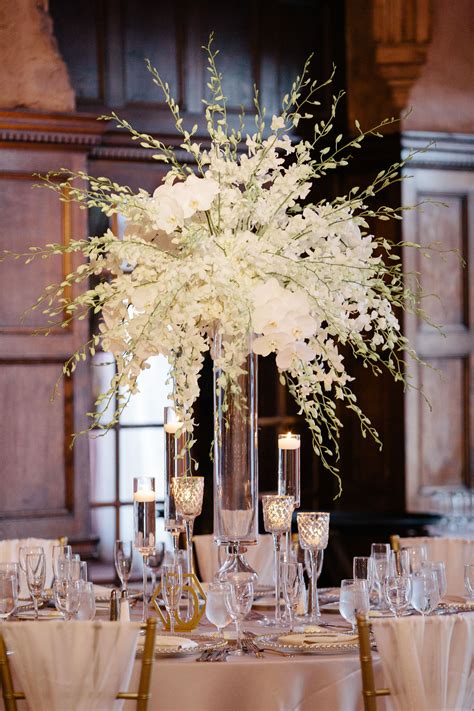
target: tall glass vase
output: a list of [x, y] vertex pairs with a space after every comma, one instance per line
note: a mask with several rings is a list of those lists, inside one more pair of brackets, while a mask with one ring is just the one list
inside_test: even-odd
[[[246, 561], [245, 554], [248, 546], [258, 544], [258, 456], [257, 433], [257, 356], [250, 352], [242, 366], [242, 372], [238, 379], [238, 388], [228, 388], [224, 391], [219, 380], [222, 373], [218, 367], [214, 366], [214, 538], [217, 545], [226, 547], [227, 556], [217, 575], [218, 579], [225, 580], [232, 572], [247, 572], [256, 574]], [[222, 352], [222, 340], [220, 335], [216, 335], [213, 350], [214, 361], [218, 360]]]

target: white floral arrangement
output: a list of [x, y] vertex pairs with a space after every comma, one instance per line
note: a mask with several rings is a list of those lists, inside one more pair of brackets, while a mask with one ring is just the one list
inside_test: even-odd
[[[370, 233], [367, 218], [400, 219], [400, 209], [369, 206], [370, 199], [400, 178], [401, 162], [381, 171], [367, 188], [353, 187], [348, 194], [314, 204], [308, 199], [314, 181], [345, 164], [367, 135], [381, 136], [380, 129], [393, 118], [365, 132], [356, 121], [357, 136], [344, 141], [341, 134], [332, 138], [336, 109], [342, 93], [333, 98], [329, 120], [314, 122], [313, 110], [322, 86], [309, 77], [309, 60], [283, 100], [281, 113], [268, 121], [255, 91], [255, 132], [243, 136], [243, 121], [238, 129], [228, 127], [226, 103], [211, 37], [207, 48], [211, 101], [204, 101], [209, 142], [202, 146], [194, 140], [198, 127], [187, 130], [168, 86], [148, 61], [153, 80], [163, 91], [191, 165], [179, 163], [174, 149], [152, 136], [140, 133], [115, 114], [111, 118], [157, 160], [170, 166], [163, 183], [151, 194], [67, 169], [45, 175], [44, 184], [58, 193], [61, 200], [80, 202], [81, 208], [99, 207], [107, 216], [122, 215], [127, 223], [122, 238], [110, 229], [103, 235], [29, 250], [27, 260], [65, 252], [81, 252], [86, 260], [60, 284], [50, 285], [36, 304], [54, 323], [59, 316], [63, 325], [92, 312], [101, 314], [100, 330], [64, 364], [64, 375], [71, 375], [79, 361], [101, 348], [115, 355], [116, 373], [107, 392], [100, 394], [90, 427], [102, 427], [101, 412], [117, 396], [114, 423], [137, 386], [137, 378], [152, 355], [163, 354], [170, 362], [174, 404], [189, 434], [194, 430], [193, 406], [199, 394], [199, 377], [205, 355], [217, 334], [223, 339], [222, 355], [214, 365], [222, 370], [221, 387], [233, 387], [248, 352], [249, 334], [253, 334], [253, 352], [264, 357], [274, 353], [281, 380], [287, 384], [311, 430], [314, 448], [328, 468], [337, 475], [338, 399], [359, 416], [364, 437], [368, 431], [378, 442], [377, 434], [357, 404], [341, 350], [348, 349], [377, 374], [386, 367], [397, 380], [403, 379], [403, 357], [412, 354], [394, 310], [415, 308], [415, 295], [404, 285], [402, 267], [393, 244]], [[313, 121], [312, 139], [295, 141], [296, 129], [302, 121]], [[73, 299], [70, 286], [83, 281], [87, 287]]]

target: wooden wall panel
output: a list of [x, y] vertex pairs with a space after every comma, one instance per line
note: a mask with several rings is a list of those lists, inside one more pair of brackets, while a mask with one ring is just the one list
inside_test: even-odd
[[[413, 273], [417, 272], [422, 287], [429, 295], [422, 304], [428, 314], [441, 328], [441, 332], [415, 315], [406, 316], [405, 330], [418, 354], [431, 368], [412, 363], [407, 372], [413, 387], [405, 396], [407, 506], [414, 511], [426, 505], [426, 496], [436, 487], [472, 487], [474, 483], [474, 439], [473, 435], [474, 387], [474, 270], [473, 266], [474, 238], [474, 162], [472, 158], [472, 141], [466, 136], [440, 136], [436, 149], [415, 159], [415, 170], [411, 165], [408, 171], [413, 177], [404, 183], [404, 204], [412, 204], [428, 200], [439, 201], [445, 205], [424, 205], [422, 210], [407, 213], [403, 224], [405, 240], [419, 242], [425, 247], [434, 247], [425, 258], [421, 252], [405, 249], [404, 260], [407, 280], [414, 284]], [[410, 145], [425, 138], [414, 133], [405, 139]]]

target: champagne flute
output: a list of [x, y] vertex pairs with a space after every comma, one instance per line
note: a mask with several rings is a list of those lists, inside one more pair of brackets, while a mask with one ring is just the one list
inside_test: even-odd
[[356, 633], [356, 622], [357, 614], [361, 613], [366, 615], [369, 610], [369, 597], [367, 581], [360, 579], [356, 580], [352, 579], [346, 579], [341, 581], [339, 608], [341, 616], [352, 624], [352, 633]]
[[353, 579], [357, 580], [359, 579], [366, 580], [368, 589], [369, 590], [371, 589], [373, 582], [373, 562], [371, 558], [366, 556], [355, 556], [353, 559]]
[[18, 601], [18, 584], [17, 579], [14, 575], [6, 574], [0, 574], [0, 622], [5, 620], [15, 611]]
[[122, 589], [127, 590], [133, 559], [133, 541], [126, 541], [116, 540], [114, 547], [114, 561], [117, 574], [121, 582]]
[[206, 596], [206, 616], [209, 621], [217, 627], [218, 637], [223, 637], [223, 630], [232, 620], [231, 616], [225, 603], [225, 598], [230, 592], [230, 584], [223, 582], [215, 582], [208, 585]]
[[52, 557], [52, 562], [54, 579], [56, 579], [58, 574], [57, 568], [58, 566], [58, 560], [65, 559], [72, 560], [72, 549], [70, 545], [65, 545], [59, 544], [53, 546]]
[[181, 565], [175, 563], [163, 564], [162, 581], [162, 594], [164, 603], [169, 616], [170, 626], [170, 631], [173, 635], [175, 626], [175, 613], [178, 607], [182, 593], [183, 583], [183, 574]]
[[45, 586], [45, 577], [46, 573], [45, 558], [44, 552], [39, 553], [27, 553], [25, 558], [26, 568], [26, 575], [28, 587], [33, 600], [34, 607], [35, 619], [38, 619], [39, 615], [38, 610], [38, 601], [41, 597]]
[[385, 608], [385, 600], [383, 594], [383, 586], [385, 578], [388, 574], [389, 563], [390, 545], [383, 543], [372, 543], [371, 548], [372, 569], [373, 575], [372, 587], [375, 593], [376, 597], [374, 608], [380, 610]]

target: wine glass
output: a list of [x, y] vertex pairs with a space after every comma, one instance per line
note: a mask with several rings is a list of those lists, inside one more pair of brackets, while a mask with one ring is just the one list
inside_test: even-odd
[[411, 599], [412, 587], [410, 576], [405, 574], [399, 575], [395, 574], [391, 574], [385, 578], [384, 591], [386, 600], [390, 609], [395, 615], [397, 617], [409, 607]]
[[27, 553], [25, 558], [26, 568], [26, 576], [28, 588], [32, 597], [34, 606], [35, 619], [38, 619], [39, 615], [38, 610], [38, 601], [41, 597], [44, 589], [46, 572], [45, 559], [44, 551], [40, 553]]
[[126, 541], [116, 540], [114, 548], [114, 559], [116, 572], [121, 582], [121, 587], [126, 590], [128, 587], [128, 580], [130, 576], [133, 558], [133, 541]]
[[383, 586], [385, 578], [388, 574], [389, 562], [390, 545], [383, 543], [372, 543], [371, 548], [372, 571], [373, 573], [372, 588], [375, 594], [374, 609], [384, 609], [385, 605], [385, 600], [383, 594]]
[[57, 571], [58, 561], [61, 559], [72, 559], [72, 549], [70, 545], [63, 545], [58, 544], [53, 546], [52, 558], [53, 573], [55, 580], [58, 574]]
[[39, 554], [44, 553], [44, 548], [41, 546], [21, 546], [19, 549], [19, 562], [20, 570], [26, 575], [26, 554]]
[[96, 613], [96, 607], [94, 587], [92, 582], [80, 580], [79, 583], [79, 605], [76, 616], [76, 619], [81, 620], [93, 620]]
[[289, 631], [293, 632], [293, 624], [294, 616], [304, 588], [303, 569], [303, 564], [295, 561], [282, 563], [282, 584], [285, 603], [288, 611], [289, 623]]
[[301, 548], [309, 551], [311, 563], [311, 601], [309, 622], [314, 623], [319, 623], [320, 619], [320, 614], [317, 587], [317, 551], [326, 549], [328, 543], [330, 514], [325, 512], [304, 512], [297, 514], [298, 535]]
[[65, 579], [77, 581], [81, 579], [81, 561], [76, 559], [61, 557], [59, 557], [56, 562], [56, 569], [55, 580], [63, 580]]
[[423, 615], [431, 613], [435, 609], [439, 602], [439, 586], [436, 571], [428, 568], [425, 568], [411, 575], [412, 591], [411, 603], [414, 608]]
[[175, 613], [178, 607], [182, 592], [183, 584], [183, 573], [181, 565], [174, 563], [164, 563], [161, 580], [162, 584], [162, 595], [165, 606], [169, 616], [170, 624], [170, 631], [173, 635], [175, 626]]
[[146, 557], [146, 564], [149, 569], [151, 573], [152, 581], [152, 591], [153, 593], [156, 587], [156, 582], [157, 574], [161, 568], [164, 558], [165, 553], [164, 546], [164, 542], [157, 542], [153, 551]]
[[223, 628], [227, 626], [232, 620], [231, 616], [225, 603], [225, 596], [229, 594], [230, 590], [230, 584], [223, 582], [215, 582], [208, 585], [206, 597], [206, 616], [209, 621], [217, 627], [218, 635], [223, 638]]
[[55, 580], [53, 587], [53, 595], [56, 608], [63, 614], [66, 621], [72, 620], [78, 611], [80, 603], [80, 593], [82, 585], [82, 581], [65, 578]]
[[465, 587], [469, 600], [474, 600], [474, 563], [464, 564], [464, 581]]
[[367, 581], [362, 579], [346, 579], [341, 581], [339, 605], [339, 610], [342, 617], [352, 624], [352, 633], [356, 633], [356, 622], [357, 614], [361, 613], [365, 615], [369, 612], [369, 597]]
[[3, 621], [9, 617], [15, 610], [18, 602], [18, 583], [15, 575], [5, 574], [0, 574], [0, 621]]
[[409, 556], [410, 564], [410, 572], [413, 573], [419, 572], [421, 570], [423, 563], [427, 561], [427, 548], [425, 544], [416, 544], [418, 545], [407, 546], [400, 549], [403, 551], [407, 551]]
[[225, 604], [230, 615], [235, 624], [237, 636], [237, 648], [233, 653], [239, 656], [243, 654], [241, 631], [241, 623], [245, 617], [250, 611], [252, 606], [254, 594], [254, 576], [250, 573], [240, 572], [242, 573], [234, 573], [229, 576], [229, 588], [225, 594]]

